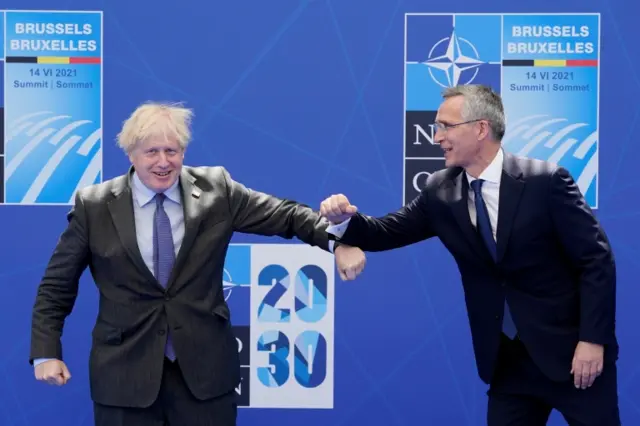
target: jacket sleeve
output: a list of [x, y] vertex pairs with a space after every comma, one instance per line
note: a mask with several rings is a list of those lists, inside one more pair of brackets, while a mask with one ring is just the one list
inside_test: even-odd
[[616, 269], [614, 257], [607, 236], [584, 199], [576, 183], [566, 169], [560, 167], [552, 175], [550, 181], [551, 214], [557, 235], [579, 274], [580, 298], [580, 341], [605, 345], [615, 337], [616, 287]]
[[312, 246], [317, 246], [326, 251], [330, 251], [329, 246], [329, 238], [326, 232], [329, 222], [318, 213], [308, 206], [289, 200], [283, 199], [250, 189], [238, 182], [234, 181], [225, 169], [223, 173], [227, 190], [230, 209], [234, 230], [238, 232], [256, 234], [267, 236], [278, 236], [288, 239], [296, 238]]
[[38, 288], [32, 313], [30, 363], [39, 358], [51, 358], [62, 359], [61, 337], [65, 320], [72, 310], [78, 293], [78, 280], [88, 265], [90, 253], [87, 234], [86, 215], [82, 199], [78, 192], [75, 197], [75, 204], [67, 216], [68, 225], [60, 237], [44, 273], [44, 275]]
[[329, 233], [337, 230], [334, 234], [339, 242], [358, 247], [362, 250], [371, 252], [391, 250], [412, 244], [432, 237], [436, 235], [432, 227], [428, 202], [429, 190], [425, 188], [415, 199], [398, 210], [378, 218], [358, 213], [351, 217], [343, 228], [339, 225], [330, 227]]

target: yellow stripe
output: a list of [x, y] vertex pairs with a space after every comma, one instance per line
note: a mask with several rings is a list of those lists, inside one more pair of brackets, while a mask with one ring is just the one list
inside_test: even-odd
[[534, 66], [541, 66], [560, 67], [565, 67], [566, 65], [566, 60], [534, 60]]
[[43, 64], [69, 64], [70, 60], [69, 61], [69, 57], [38, 57], [38, 63]]

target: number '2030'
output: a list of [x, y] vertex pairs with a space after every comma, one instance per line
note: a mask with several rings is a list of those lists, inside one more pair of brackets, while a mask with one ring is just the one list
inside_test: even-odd
[[[319, 386], [326, 379], [327, 345], [325, 337], [319, 331], [307, 330], [298, 335], [294, 340], [293, 371], [296, 382], [303, 387], [312, 388]], [[298, 270], [295, 276], [294, 292], [295, 296], [295, 314], [302, 322], [313, 323], [321, 321], [327, 313], [327, 275], [318, 265], [306, 265]], [[289, 337], [280, 330], [262, 332], [257, 344], [259, 351], [269, 352], [269, 366], [257, 368], [258, 377], [262, 384], [268, 387], [279, 387], [288, 381], [291, 368], [289, 358], [291, 347]], [[275, 307], [279, 300], [290, 288], [290, 276], [287, 270], [280, 265], [269, 265], [262, 270], [258, 277], [258, 285], [271, 287], [260, 304], [258, 310], [258, 321], [270, 323], [288, 323], [291, 319], [291, 309]]]

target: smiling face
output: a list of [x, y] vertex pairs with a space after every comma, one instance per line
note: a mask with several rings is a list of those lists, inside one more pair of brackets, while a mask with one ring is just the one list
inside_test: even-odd
[[465, 98], [461, 96], [453, 96], [445, 99], [441, 105], [436, 116], [437, 130], [434, 140], [439, 143], [444, 152], [445, 162], [445, 167], [462, 167], [473, 176], [477, 177], [488, 165], [495, 156], [500, 146], [500, 142], [493, 139], [489, 121], [488, 120], [476, 117], [467, 117], [463, 114]]
[[444, 152], [446, 167], [467, 167], [473, 163], [480, 153], [482, 145], [478, 138], [478, 122], [474, 122], [456, 125], [468, 120], [463, 119], [462, 112], [464, 101], [464, 96], [454, 96], [444, 100], [439, 109], [436, 118], [436, 123], [440, 124], [445, 128], [438, 128], [435, 138], [436, 142], [439, 143]]
[[129, 153], [129, 158], [143, 184], [155, 192], [163, 192], [172, 186], [176, 181], [179, 178], [184, 158], [184, 151], [177, 139], [173, 138], [157, 137], [151, 137], [137, 143], [133, 150]]
[[148, 102], [137, 108], [124, 123], [122, 130], [117, 137], [118, 144], [127, 154], [138, 176], [144, 185], [154, 192], [163, 192], [172, 186], [179, 178], [183, 164], [185, 150], [191, 138], [191, 131], [190, 127], [193, 115], [193, 111], [176, 104]]

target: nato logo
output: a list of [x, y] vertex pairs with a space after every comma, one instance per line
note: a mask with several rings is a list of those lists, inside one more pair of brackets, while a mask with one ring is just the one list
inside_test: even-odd
[[442, 101], [442, 93], [446, 88], [466, 84], [481, 84], [490, 86], [499, 92], [501, 71], [501, 15], [451, 15], [429, 14], [406, 14], [405, 21], [405, 92], [404, 176], [403, 203], [407, 203], [417, 196], [423, 187], [427, 177], [432, 173], [444, 167], [443, 152], [434, 139], [435, 131], [433, 126], [438, 109]]
[[235, 245], [231, 244], [228, 248], [223, 271], [223, 289], [224, 298], [230, 310], [232, 327], [238, 346], [241, 375], [241, 382], [236, 389], [238, 407], [250, 407], [251, 379], [251, 370], [250, 309], [251, 279], [251, 245]]
[[233, 244], [229, 246], [225, 260], [223, 275], [223, 289], [224, 297], [232, 316], [232, 324], [235, 326], [250, 326], [250, 306], [251, 284], [251, 245], [235, 245]]
[[444, 15], [410, 14], [406, 16], [405, 75], [406, 82], [405, 97], [405, 111], [436, 111], [442, 100], [441, 94], [444, 89], [463, 84], [485, 84], [499, 91], [500, 85], [501, 61], [501, 17], [497, 15]]

